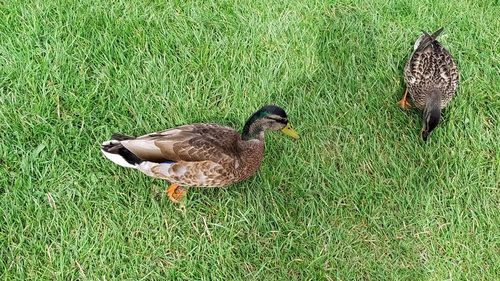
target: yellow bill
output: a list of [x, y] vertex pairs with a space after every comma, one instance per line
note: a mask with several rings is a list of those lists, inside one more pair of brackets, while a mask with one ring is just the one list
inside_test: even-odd
[[291, 124], [287, 124], [283, 129], [280, 130], [286, 135], [289, 136], [294, 139], [299, 139], [299, 135], [298, 134], [290, 125]]

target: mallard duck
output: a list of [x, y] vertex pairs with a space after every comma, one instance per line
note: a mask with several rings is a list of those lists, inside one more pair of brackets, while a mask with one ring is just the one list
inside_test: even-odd
[[441, 115], [441, 111], [450, 101], [454, 95], [458, 84], [459, 76], [457, 68], [450, 54], [436, 39], [443, 30], [442, 27], [431, 35], [425, 32], [417, 39], [414, 45], [414, 50], [409, 59], [404, 69], [404, 79], [406, 84], [406, 88], [403, 97], [398, 103], [401, 108], [405, 109], [409, 107], [407, 96], [409, 92], [415, 106], [423, 111], [423, 117], [421, 133], [422, 140], [426, 141], [432, 130], [438, 125]]
[[241, 135], [233, 129], [214, 124], [191, 124], [178, 127], [137, 137], [132, 137], [119, 134], [114, 134], [111, 139], [102, 143], [101, 150], [105, 157], [117, 164], [124, 167], [136, 169], [151, 177], [167, 180], [171, 183], [166, 192], [169, 198], [174, 202], [178, 202], [183, 196], [189, 187], [223, 187], [246, 179], [253, 175], [259, 167], [263, 158], [264, 146], [264, 131], [269, 130], [281, 130], [284, 134], [296, 139], [300, 137], [290, 126], [287, 115], [283, 109], [274, 105], [267, 105], [252, 114], [245, 124]]

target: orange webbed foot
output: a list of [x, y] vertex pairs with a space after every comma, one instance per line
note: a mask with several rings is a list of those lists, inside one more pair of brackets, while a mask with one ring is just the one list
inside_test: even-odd
[[410, 105], [407, 99], [408, 93], [408, 91], [406, 87], [402, 98], [397, 104], [400, 108], [405, 109], [411, 108], [410, 107]]
[[178, 204], [183, 197], [187, 190], [181, 187], [176, 184], [171, 184], [165, 191], [168, 197], [171, 201]]
[[406, 98], [402, 99], [396, 104], [401, 108], [404, 109], [409, 109], [410, 107], [410, 105]]

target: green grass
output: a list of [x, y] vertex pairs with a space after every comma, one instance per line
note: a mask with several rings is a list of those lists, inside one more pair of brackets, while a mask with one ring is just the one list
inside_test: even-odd
[[[95, 280], [185, 279], [282, 280], [366, 279], [371, 280], [498, 280], [500, 273], [500, 151], [499, 52], [500, 10], [498, 1], [377, 0], [373, 1], [268, 1], [124, 1], [11, 1], [0, 1], [0, 277], [4, 280], [26, 279]], [[139, 134], [199, 121], [215, 122], [241, 129], [246, 118], [256, 109], [269, 102], [284, 106], [301, 138], [297, 143], [274, 132], [266, 136], [266, 154], [260, 170], [253, 178], [225, 189], [191, 189], [184, 209], [172, 204], [161, 193], [167, 184], [104, 160], [98, 146], [114, 132]], [[424, 144], [419, 138], [420, 114], [413, 110], [405, 112], [394, 106], [403, 91], [402, 68], [420, 30], [433, 31], [442, 25], [446, 28], [440, 39], [456, 59], [462, 76], [457, 96], [444, 113], [444, 120]]]

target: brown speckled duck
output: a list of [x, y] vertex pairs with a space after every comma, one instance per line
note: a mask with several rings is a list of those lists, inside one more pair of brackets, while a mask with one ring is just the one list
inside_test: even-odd
[[405, 109], [409, 107], [407, 96], [409, 92], [415, 106], [423, 111], [423, 117], [421, 135], [424, 141], [426, 141], [430, 133], [439, 123], [442, 109], [447, 106], [454, 95], [458, 84], [459, 76], [456, 66], [450, 54], [436, 39], [443, 29], [441, 28], [431, 35], [424, 32], [416, 41], [414, 45], [414, 50], [404, 69], [404, 79], [406, 84], [406, 88], [403, 97], [398, 103], [401, 108]]
[[186, 187], [223, 187], [248, 178], [256, 172], [260, 165], [263, 158], [264, 146], [264, 131], [269, 130], [280, 130], [285, 134], [295, 139], [299, 138], [298, 134], [289, 126], [287, 115], [282, 108], [272, 105], [267, 105], [258, 110], [247, 120], [241, 135], [232, 128], [220, 126], [215, 124], [196, 124], [186, 125], [138, 137], [132, 137], [116, 134], [112, 136], [111, 140], [104, 142], [101, 147], [102, 153], [111, 161], [121, 166], [136, 169], [152, 177], [168, 180], [171, 184], [166, 190], [168, 197], [174, 202], [178, 202], [187, 190]]

